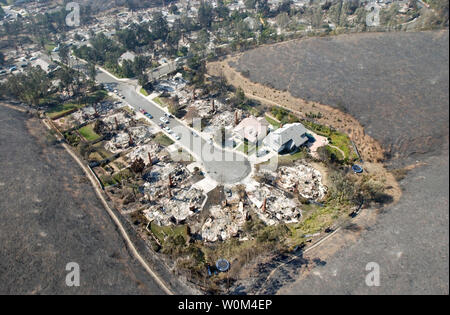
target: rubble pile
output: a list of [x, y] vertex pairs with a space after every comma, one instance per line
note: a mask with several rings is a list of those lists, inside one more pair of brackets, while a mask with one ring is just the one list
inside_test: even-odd
[[182, 188], [186, 188], [183, 182], [188, 178], [189, 172], [185, 168], [180, 165], [174, 167], [173, 164], [168, 164], [158, 161], [158, 163], [153, 165], [151, 171], [143, 176], [147, 182], [144, 188], [145, 192], [149, 192], [153, 196], [159, 197], [160, 196], [165, 195], [165, 191], [168, 186], [170, 177], [172, 181], [173, 187]]
[[160, 226], [166, 226], [181, 223], [199, 211], [205, 197], [201, 191], [194, 188], [189, 189], [171, 189], [170, 193], [173, 197], [165, 196], [160, 198], [158, 204], [152, 206], [148, 209], [144, 210], [144, 214], [148, 220], [154, 222]]
[[210, 124], [214, 126], [232, 126], [234, 123], [235, 119], [235, 115], [233, 112], [229, 111], [224, 111], [219, 114], [213, 115], [213, 116], [210, 121]]
[[[197, 111], [200, 118], [208, 117], [212, 115], [213, 109], [213, 101], [211, 100], [195, 100], [190, 106], [190, 107], [194, 107]], [[214, 100], [214, 108], [215, 112], [219, 112], [223, 110], [225, 106], [224, 104], [216, 100]]]
[[133, 144], [139, 145], [143, 143], [148, 140], [151, 134], [151, 128], [147, 126], [139, 126], [135, 127], [129, 128], [129, 132], [121, 132], [116, 135], [109, 141], [105, 145], [106, 149], [114, 154], [120, 152], [124, 151], [126, 149], [130, 146], [130, 137], [131, 137]]
[[130, 118], [126, 117], [125, 113], [121, 111], [119, 112], [108, 116], [103, 119], [103, 122], [107, 125], [110, 130], [113, 130], [117, 129], [116, 123], [116, 121], [119, 127], [120, 128], [124, 128], [128, 126], [131, 120]]
[[231, 207], [213, 206], [209, 211], [210, 215], [201, 228], [201, 235], [203, 240], [210, 242], [215, 242], [219, 240], [223, 241], [237, 235], [244, 225], [248, 216], [248, 211], [244, 207], [241, 201], [238, 206]]
[[289, 223], [294, 223], [299, 222], [301, 215], [301, 210], [297, 202], [293, 199], [286, 197], [283, 192], [273, 187], [261, 184], [259, 188], [252, 190], [248, 190], [247, 194], [250, 200], [253, 204], [256, 212], [260, 219], [268, 225], [274, 225], [280, 222]]
[[325, 196], [327, 189], [322, 183], [322, 176], [319, 171], [315, 169], [310, 165], [305, 163], [294, 166], [287, 166], [279, 167], [278, 174], [277, 184], [281, 187], [295, 194], [297, 192], [303, 197], [309, 199], [317, 200], [321, 199]]
[[125, 106], [119, 102], [113, 102], [108, 101], [102, 102], [97, 104], [95, 108], [92, 106], [88, 106], [84, 107], [80, 110], [73, 113], [69, 116], [78, 124], [82, 124], [94, 118], [97, 109], [98, 117], [104, 117], [109, 115], [119, 108]]
[[128, 153], [126, 157], [130, 162], [134, 161], [139, 158], [143, 159], [145, 163], [145, 164], [149, 164], [150, 160], [149, 159], [149, 153], [153, 163], [157, 160], [157, 155], [161, 150], [162, 149], [160, 145], [155, 143], [149, 143], [141, 146], [137, 147], [129, 153]]

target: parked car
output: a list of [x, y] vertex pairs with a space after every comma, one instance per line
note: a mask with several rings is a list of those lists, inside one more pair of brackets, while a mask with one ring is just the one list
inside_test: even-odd
[[145, 113], [145, 116], [149, 118], [149, 119], [153, 119], [153, 116], [149, 113]]
[[180, 140], [180, 136], [177, 134], [175, 134], [174, 137], [176, 140]]

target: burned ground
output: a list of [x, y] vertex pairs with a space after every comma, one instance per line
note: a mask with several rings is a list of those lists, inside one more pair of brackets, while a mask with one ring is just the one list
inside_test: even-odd
[[[30, 119], [26, 114], [0, 105], [0, 241], [2, 252], [0, 262], [0, 293], [11, 294], [163, 294], [163, 292], [128, 251], [123, 240], [95, 194], [83, 172], [61, 146], [53, 144], [55, 138], [51, 136], [37, 119]], [[69, 287], [65, 285], [66, 265], [70, 262], [77, 262], [81, 268], [81, 287]]]
[[250, 80], [281, 90], [287, 90], [295, 97], [328, 105], [345, 110], [356, 118], [365, 128], [365, 132], [381, 142], [389, 157], [403, 157], [426, 153], [437, 154], [448, 136], [449, 104], [449, 67], [448, 30], [439, 32], [393, 33], [372, 33], [348, 35], [326, 38], [312, 38], [263, 47], [244, 53], [233, 66], [242, 73], [249, 74]]

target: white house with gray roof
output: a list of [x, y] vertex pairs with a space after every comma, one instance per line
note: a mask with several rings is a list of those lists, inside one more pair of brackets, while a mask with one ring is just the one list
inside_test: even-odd
[[307, 133], [307, 129], [300, 123], [290, 123], [292, 124], [287, 124], [280, 128], [270, 133], [263, 141], [263, 145], [266, 146], [279, 153], [283, 151], [291, 152], [304, 144], [308, 141]]

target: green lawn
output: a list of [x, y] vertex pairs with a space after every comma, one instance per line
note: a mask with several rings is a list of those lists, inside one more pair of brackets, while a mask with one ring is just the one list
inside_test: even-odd
[[307, 153], [305, 151], [301, 150], [300, 151], [293, 154], [291, 154], [279, 155], [279, 162], [286, 162], [295, 161], [299, 159], [304, 159], [307, 155]]
[[[91, 104], [99, 102], [107, 97], [107, 92], [104, 90], [97, 90], [97, 91], [90, 93], [85, 96], [80, 100], [80, 104], [76, 103], [60, 103], [57, 105], [50, 108], [47, 112], [48, 117], [52, 119], [56, 117], [62, 117], [67, 113], [75, 109], [83, 108], [87, 104]], [[49, 98], [47, 99], [42, 99], [41, 102], [43, 104], [48, 103], [53, 101], [55, 99]]]
[[154, 141], [163, 146], [169, 146], [173, 144], [175, 142], [164, 134], [165, 133], [159, 132], [159, 133], [155, 135]]
[[129, 169], [125, 169], [121, 171], [111, 176], [112, 175], [104, 175], [100, 177], [100, 179], [102, 183], [105, 187], [114, 185], [119, 183], [123, 180], [126, 180], [133, 175], [131, 171]]
[[335, 148], [331, 147], [328, 145], [327, 144], [326, 148], [329, 152], [334, 154], [337, 158], [337, 159], [341, 161], [344, 160], [345, 157], [343, 157], [341, 152]]
[[113, 185], [117, 184], [117, 183], [113, 178], [112, 176], [108, 175], [102, 175], [104, 176], [100, 176], [100, 180], [102, 183], [104, 187], [112, 186]]
[[167, 106], [159, 97], [155, 97], [154, 99], [153, 97], [153, 101], [160, 105], [161, 106], [165, 107]]
[[94, 128], [94, 124], [90, 124], [79, 129], [79, 133], [88, 141], [94, 141], [100, 138], [101, 136], [96, 133], [95, 132], [93, 129]]
[[52, 53], [53, 49], [57, 46], [53, 43], [49, 43], [44, 45], [46, 51], [50, 53], [51, 51]]
[[95, 149], [95, 151], [99, 153], [102, 157], [104, 159], [111, 157], [113, 154], [104, 148], [104, 141], [102, 141], [93, 145], [93, 146]]
[[279, 128], [280, 127], [280, 123], [266, 115], [265, 118], [268, 123], [273, 126], [275, 130]]
[[328, 205], [321, 208], [322, 207], [313, 206], [311, 212], [306, 214], [303, 220], [296, 224], [290, 225], [290, 227], [292, 238], [296, 243], [300, 243], [306, 234], [312, 234], [323, 231], [327, 227], [334, 223], [338, 216], [341, 211], [339, 206]]
[[155, 224], [152, 222], [150, 226], [150, 228], [152, 232], [158, 239], [161, 243], [164, 243], [165, 238], [169, 236], [174, 236], [181, 235], [186, 241], [187, 237], [187, 226], [184, 225], [172, 227], [173, 226], [159, 226]]
[[82, 98], [81, 102], [83, 103], [92, 104], [97, 103], [103, 100], [108, 96], [108, 92], [105, 90], [96, 90], [96, 91], [88, 93], [87, 95]]
[[47, 111], [47, 115], [52, 119], [59, 116], [64, 116], [64, 114], [69, 112], [75, 109], [80, 108], [84, 106], [83, 103], [80, 107], [78, 104], [70, 103], [66, 103], [64, 104], [60, 104], [54, 107]]
[[143, 94], [145, 96], [149, 96], [149, 95], [145, 89], [143, 88], [142, 87], [140, 91], [142, 95]]
[[307, 121], [302, 121], [303, 124], [309, 129], [320, 135], [324, 136], [330, 139], [330, 144], [335, 146], [341, 149], [345, 153], [345, 157], [342, 157], [342, 155], [338, 150], [331, 148], [328, 149], [336, 154], [341, 160], [348, 158], [351, 160], [357, 158], [356, 154], [353, 149], [350, 138], [345, 134], [341, 132], [332, 130], [329, 127], [317, 124]]

